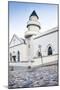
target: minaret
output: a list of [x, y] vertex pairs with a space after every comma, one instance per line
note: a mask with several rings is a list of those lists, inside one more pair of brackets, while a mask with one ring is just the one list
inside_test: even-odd
[[35, 10], [34, 10], [31, 15], [30, 14], [29, 21], [28, 20], [27, 24], [28, 31], [25, 32], [25, 38], [28, 38], [32, 36], [33, 35], [37, 35], [38, 34], [41, 27], [40, 28], [40, 24], [38, 20], [39, 18], [36, 13]]
[[28, 60], [31, 61], [31, 44], [32, 36], [34, 36], [38, 34], [41, 27], [40, 28], [40, 24], [38, 20], [39, 20], [39, 18], [36, 13], [35, 10], [34, 10], [31, 15], [30, 15], [28, 23], [27, 21], [27, 26], [28, 30], [25, 32], [25, 36], [27, 43], [27, 47], [28, 53], [27, 51], [28, 55]]

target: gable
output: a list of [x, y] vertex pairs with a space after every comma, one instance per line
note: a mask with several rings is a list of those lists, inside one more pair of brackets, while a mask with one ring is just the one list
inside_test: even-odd
[[24, 43], [23, 39], [19, 38], [15, 35], [14, 34], [9, 45], [9, 47], [16, 46], [14, 45], [23, 44]]

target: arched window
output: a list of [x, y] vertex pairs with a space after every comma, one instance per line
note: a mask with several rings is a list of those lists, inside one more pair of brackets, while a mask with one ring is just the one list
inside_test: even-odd
[[10, 60], [12, 63], [12, 53], [10, 53]]
[[20, 52], [18, 50], [18, 63], [20, 60]]
[[52, 49], [50, 45], [48, 48], [48, 55], [52, 55]]

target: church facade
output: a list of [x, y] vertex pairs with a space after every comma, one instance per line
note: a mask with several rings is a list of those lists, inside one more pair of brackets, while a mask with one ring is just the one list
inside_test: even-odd
[[26, 38], [24, 39], [18, 37], [14, 34], [9, 45], [9, 65], [14, 66], [26, 66], [24, 67], [28, 66], [32, 66], [32, 67], [40, 65], [50, 63], [59, 61], [58, 60], [59, 51], [58, 48], [59, 50], [58, 42], [58, 38], [59, 32], [58, 27], [55, 27], [45, 32], [41, 33], [40, 32], [41, 28], [38, 15], [36, 14], [35, 9], [30, 16], [29, 19], [29, 21], [27, 23], [27, 29], [28, 29], [25, 33], [24, 37]]

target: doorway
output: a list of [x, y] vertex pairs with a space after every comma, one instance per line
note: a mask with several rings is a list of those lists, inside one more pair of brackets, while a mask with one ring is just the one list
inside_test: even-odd
[[16, 62], [16, 56], [12, 56], [14, 62]]

